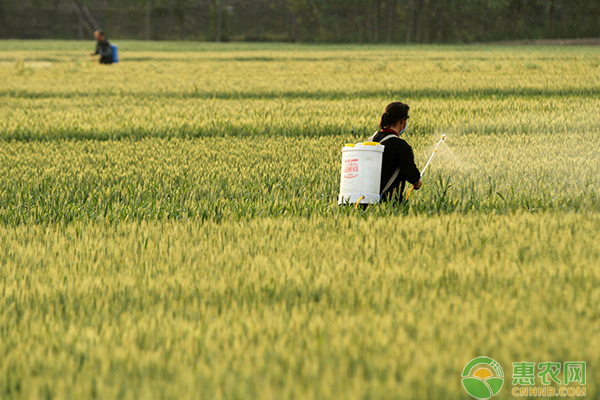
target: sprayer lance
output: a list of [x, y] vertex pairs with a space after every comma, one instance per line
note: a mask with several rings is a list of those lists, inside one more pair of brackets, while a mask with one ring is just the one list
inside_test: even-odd
[[445, 138], [445, 134], [443, 134], [437, 144], [432, 154], [429, 159], [420, 175], [421, 177], [424, 175], [425, 171], [428, 167], [430, 164], [440, 145]]
[[[428, 161], [420, 174], [421, 178], [430, 164], [440, 145], [445, 138], [445, 134], [442, 134], [442, 135], [435, 148]], [[406, 201], [414, 188], [414, 185], [409, 191], [406, 197]]]

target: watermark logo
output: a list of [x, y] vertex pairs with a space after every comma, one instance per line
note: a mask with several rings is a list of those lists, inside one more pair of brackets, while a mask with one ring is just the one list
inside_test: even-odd
[[[512, 383], [514, 387], [511, 392], [514, 397], [541, 397], [549, 396], [572, 397], [581, 397], [586, 396], [586, 388], [582, 386], [586, 385], [586, 363], [582, 361], [568, 361], [563, 363], [550, 361], [537, 363], [537, 369], [538, 371], [536, 375], [536, 362], [521, 361], [512, 363], [513, 367]], [[537, 386], [536, 377], [540, 377], [541, 386]], [[580, 386], [573, 387], [574, 383]]]
[[[512, 362], [512, 380], [508, 378], [508, 384], [512, 383], [512, 390], [508, 389], [514, 397], [586, 397], [586, 361], [566, 361], [562, 363], [550, 361], [536, 363], [527, 361]], [[504, 385], [504, 373], [499, 363], [488, 357], [481, 356], [469, 361], [462, 372], [462, 384], [466, 391], [474, 398], [484, 400], [497, 395]]]
[[462, 384], [466, 391], [473, 397], [477, 399], [488, 399], [496, 395], [502, 388], [504, 381], [504, 374], [502, 369], [498, 362], [488, 357], [477, 357], [470, 361], [465, 367], [462, 374]]

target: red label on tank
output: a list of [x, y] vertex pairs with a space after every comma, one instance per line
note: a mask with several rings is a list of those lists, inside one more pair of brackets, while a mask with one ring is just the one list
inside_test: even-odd
[[[343, 173], [346, 174], [354, 172], [358, 172], [358, 159], [346, 159], [344, 163], [343, 169]], [[349, 175], [345, 177], [349, 178]]]

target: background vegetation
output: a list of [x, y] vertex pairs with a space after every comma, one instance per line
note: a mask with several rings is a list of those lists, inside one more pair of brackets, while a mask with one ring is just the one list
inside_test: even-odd
[[93, 29], [104, 28], [112, 39], [146, 39], [150, 40], [181, 39], [212, 41], [266, 41], [392, 43], [451, 43], [524, 39], [581, 38], [600, 38], [600, 3], [595, 0], [117, 0], [3, 0], [0, 4], [0, 38], [89, 38]]
[[[470, 398], [460, 384], [460, 371], [471, 358], [486, 354], [502, 364], [506, 377], [499, 399], [512, 398], [512, 361], [587, 361], [587, 395], [593, 399], [600, 393], [599, 350], [600, 180], [599, 103], [600, 51], [596, 48], [303, 45], [120, 42], [123, 62], [109, 67], [92, 63], [86, 54], [93, 42], [0, 41], [0, 393], [4, 399], [128, 398], [285, 399], [429, 399]], [[442, 132], [448, 137], [427, 173], [424, 186], [403, 208], [380, 204], [362, 211], [336, 205], [342, 145], [369, 137], [386, 102], [400, 99], [412, 105], [407, 139], [414, 148], [418, 167], [422, 167]]]

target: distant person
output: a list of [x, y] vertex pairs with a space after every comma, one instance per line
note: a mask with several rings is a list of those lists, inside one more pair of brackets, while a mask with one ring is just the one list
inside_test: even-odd
[[94, 37], [97, 42], [96, 51], [91, 53], [91, 56], [100, 55], [99, 64], [113, 64], [113, 50], [111, 45], [109, 41], [105, 38], [103, 30], [98, 30], [94, 32]]
[[386, 107], [385, 111], [381, 117], [380, 124], [381, 129], [372, 136], [368, 141], [379, 142], [383, 140], [384, 150], [382, 162], [381, 180], [380, 187], [382, 197], [382, 201], [402, 201], [405, 182], [406, 180], [413, 185], [415, 190], [419, 190], [422, 185], [419, 171], [415, 165], [413, 151], [410, 145], [404, 140], [399, 137], [406, 131], [407, 125], [409, 106], [400, 102], [393, 102]]

